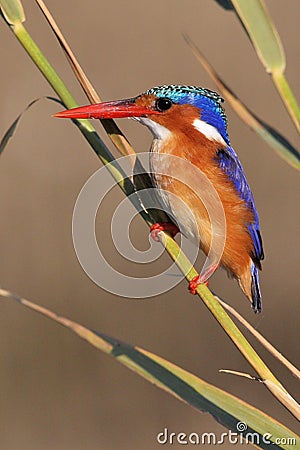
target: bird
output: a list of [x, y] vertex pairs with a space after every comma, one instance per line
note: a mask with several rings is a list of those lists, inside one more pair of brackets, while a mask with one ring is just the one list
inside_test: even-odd
[[[199, 247], [208, 255], [213, 238], [212, 224], [204, 200], [184, 186], [183, 182], [177, 179], [182, 175], [193, 178], [193, 182], [204, 194], [208, 191], [203, 182], [203, 177], [188, 171], [190, 167], [196, 168], [213, 187], [221, 203], [227, 229], [218, 231], [223, 234], [224, 246], [217, 262], [212, 261], [203, 273], [194, 278], [189, 284], [189, 291], [195, 295], [198, 284], [206, 283], [219, 266], [225, 269], [230, 277], [236, 279], [241, 289], [250, 302], [255, 313], [262, 311], [262, 299], [259, 280], [259, 272], [264, 255], [259, 219], [253, 196], [241, 163], [235, 151], [231, 145], [227, 129], [227, 118], [222, 105], [224, 101], [218, 93], [206, 88], [186, 85], [171, 84], [151, 88], [135, 97], [79, 107], [57, 113], [55, 117], [76, 119], [83, 118], [109, 119], [132, 118], [148, 128], [153, 136], [150, 152], [151, 180], [156, 189], [159, 202], [170, 213], [176, 224], [154, 224], [151, 228], [154, 239], [161, 230], [169, 232], [174, 236], [178, 230], [189, 239], [197, 241], [198, 233], [200, 237]], [[177, 157], [184, 162], [183, 166], [169, 163], [168, 159]], [[217, 210], [215, 200], [211, 200], [211, 211]], [[193, 224], [190, 218], [191, 213], [194, 219]]]

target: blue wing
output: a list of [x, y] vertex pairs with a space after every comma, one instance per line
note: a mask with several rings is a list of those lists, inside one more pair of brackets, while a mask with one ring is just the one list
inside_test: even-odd
[[261, 235], [260, 234], [260, 230], [258, 213], [255, 206], [254, 198], [246, 178], [246, 176], [237, 155], [231, 146], [228, 146], [218, 151], [218, 160], [221, 168], [235, 185], [236, 189], [240, 196], [246, 203], [249, 208], [254, 212], [254, 222], [249, 224], [248, 225], [248, 229], [252, 239], [254, 247], [254, 254], [251, 256], [255, 264], [260, 268], [260, 262], [264, 257]]

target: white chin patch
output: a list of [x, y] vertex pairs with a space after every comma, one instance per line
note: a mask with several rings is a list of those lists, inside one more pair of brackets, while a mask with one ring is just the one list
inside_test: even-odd
[[216, 141], [226, 146], [227, 145], [221, 135], [215, 127], [199, 119], [194, 119], [193, 124], [194, 128], [204, 135], [207, 139]]
[[167, 139], [171, 136], [171, 132], [168, 129], [156, 122], [144, 117], [133, 117], [133, 119], [148, 127], [148, 128], [151, 132], [153, 134], [154, 138], [163, 140]]

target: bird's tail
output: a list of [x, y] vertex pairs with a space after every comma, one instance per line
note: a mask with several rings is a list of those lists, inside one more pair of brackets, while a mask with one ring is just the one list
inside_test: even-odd
[[238, 280], [241, 288], [252, 304], [252, 307], [255, 313], [261, 312], [262, 308], [262, 300], [259, 283], [259, 278], [258, 269], [255, 265], [253, 261], [251, 261], [250, 265], [245, 273]]
[[262, 301], [259, 283], [259, 278], [258, 269], [252, 261], [251, 270], [251, 288], [252, 306], [254, 310], [254, 312], [261, 312], [262, 308]]

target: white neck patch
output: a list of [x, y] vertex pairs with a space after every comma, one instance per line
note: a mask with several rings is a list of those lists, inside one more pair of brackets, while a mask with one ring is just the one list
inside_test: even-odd
[[133, 119], [148, 127], [155, 139], [163, 140], [167, 139], [172, 136], [170, 135], [172, 134], [170, 130], [156, 122], [144, 117], [134, 117]]
[[226, 146], [227, 145], [223, 138], [216, 128], [213, 126], [199, 119], [194, 119], [193, 124], [194, 128], [198, 130], [201, 133], [207, 138], [212, 141], [216, 141]]

